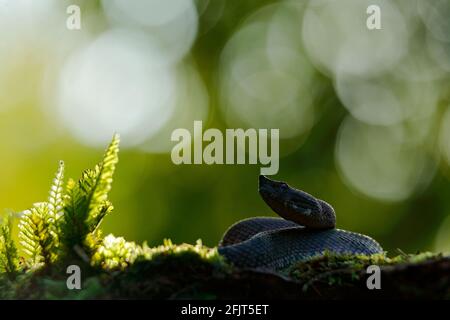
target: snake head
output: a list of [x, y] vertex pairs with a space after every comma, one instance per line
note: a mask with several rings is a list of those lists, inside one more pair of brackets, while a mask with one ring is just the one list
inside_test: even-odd
[[279, 215], [285, 219], [293, 221], [306, 227], [321, 229], [334, 228], [335, 224], [335, 216], [334, 209], [326, 202], [316, 198], [306, 192], [290, 187], [286, 182], [272, 180], [260, 174], [259, 179], [259, 192], [264, 201]]
[[275, 201], [278, 202], [288, 200], [284, 195], [288, 191], [290, 187], [284, 182], [280, 181], [272, 180], [263, 175], [259, 175], [259, 192], [263, 199], [267, 202], [271, 202]]

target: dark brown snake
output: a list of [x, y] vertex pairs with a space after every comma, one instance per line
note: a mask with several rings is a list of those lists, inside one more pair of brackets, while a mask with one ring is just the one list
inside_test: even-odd
[[326, 251], [338, 254], [364, 254], [368, 255], [383, 252], [381, 246], [373, 239], [368, 236], [335, 228], [336, 220], [335, 212], [331, 205], [304, 192], [291, 187], [285, 183], [271, 180], [264, 176], [259, 177], [259, 192], [264, 201], [282, 218], [258, 217], [242, 220], [232, 225], [225, 233], [219, 244], [219, 253], [236, 266], [244, 268], [263, 268], [281, 270], [297, 262], [322, 254]]

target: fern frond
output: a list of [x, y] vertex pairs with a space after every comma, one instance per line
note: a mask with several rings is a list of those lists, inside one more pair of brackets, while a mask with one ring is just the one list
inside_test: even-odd
[[14, 242], [11, 237], [12, 221], [12, 215], [8, 215], [7, 220], [1, 224], [0, 229], [0, 272], [5, 272], [10, 279], [14, 279], [17, 274], [19, 269], [17, 249]]
[[54, 179], [53, 180], [49, 194], [48, 202], [49, 204], [49, 213], [52, 218], [56, 221], [63, 213], [63, 190], [64, 168], [64, 162], [60, 160], [59, 166]]
[[111, 189], [116, 165], [118, 162], [118, 156], [120, 139], [118, 134], [115, 134], [111, 142], [106, 151], [102, 163], [98, 166], [100, 166], [98, 176], [95, 182], [94, 188], [92, 189], [90, 201], [90, 210], [97, 210], [98, 207], [103, 205], [104, 202], [107, 201], [108, 194]]
[[76, 245], [84, 245], [87, 235], [95, 231], [105, 215], [112, 211], [112, 206], [108, 200], [108, 194], [111, 189], [115, 167], [118, 161], [119, 143], [119, 135], [114, 135], [113, 139], [105, 153], [102, 162], [96, 166], [91, 170], [85, 170], [77, 183], [72, 180], [68, 182], [63, 206], [64, 210], [63, 218], [61, 224], [61, 229], [62, 241], [68, 248], [72, 248]]
[[106, 200], [91, 212], [90, 216], [88, 218], [88, 224], [91, 228], [90, 227], [90, 232], [92, 232], [97, 228], [98, 228], [101, 222], [105, 216], [112, 212], [114, 208], [112, 204], [107, 200]]
[[45, 202], [41, 203], [37, 203], [30, 209], [25, 211], [22, 216], [19, 225], [19, 239], [25, 253], [29, 256], [31, 260], [29, 264], [33, 267], [38, 267], [43, 265], [49, 265], [56, 259], [56, 250], [57, 246], [56, 235], [52, 230], [53, 220], [50, 211], [50, 205]]

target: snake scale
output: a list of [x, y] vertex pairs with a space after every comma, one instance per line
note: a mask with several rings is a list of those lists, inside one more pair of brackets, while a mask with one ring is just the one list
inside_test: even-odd
[[259, 179], [259, 192], [263, 200], [282, 218], [258, 217], [242, 220], [232, 225], [225, 233], [218, 247], [219, 253], [236, 266], [244, 268], [261, 268], [279, 270], [286, 268], [296, 262], [305, 260], [311, 257], [322, 254], [326, 251], [338, 254], [371, 254], [383, 252], [381, 246], [373, 239], [365, 235], [335, 228], [336, 220], [335, 212], [331, 205], [303, 191], [291, 187], [284, 182], [275, 181], [261, 175]]

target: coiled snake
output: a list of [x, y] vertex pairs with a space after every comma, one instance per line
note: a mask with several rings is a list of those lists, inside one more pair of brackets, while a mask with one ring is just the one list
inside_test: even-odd
[[373, 239], [368, 236], [335, 228], [336, 218], [334, 210], [331, 205], [322, 200], [316, 198], [307, 193], [289, 186], [285, 183], [271, 180], [264, 176], [259, 176], [259, 192], [264, 201], [282, 218], [258, 217], [241, 220], [230, 227], [225, 233], [219, 244], [219, 253], [238, 267], [249, 268], [265, 268], [277, 270], [283, 269], [298, 261], [302, 261], [314, 256], [319, 255], [326, 251], [339, 254], [349, 253], [354, 254], [370, 254], [379, 253], [383, 251], [380, 245]]

